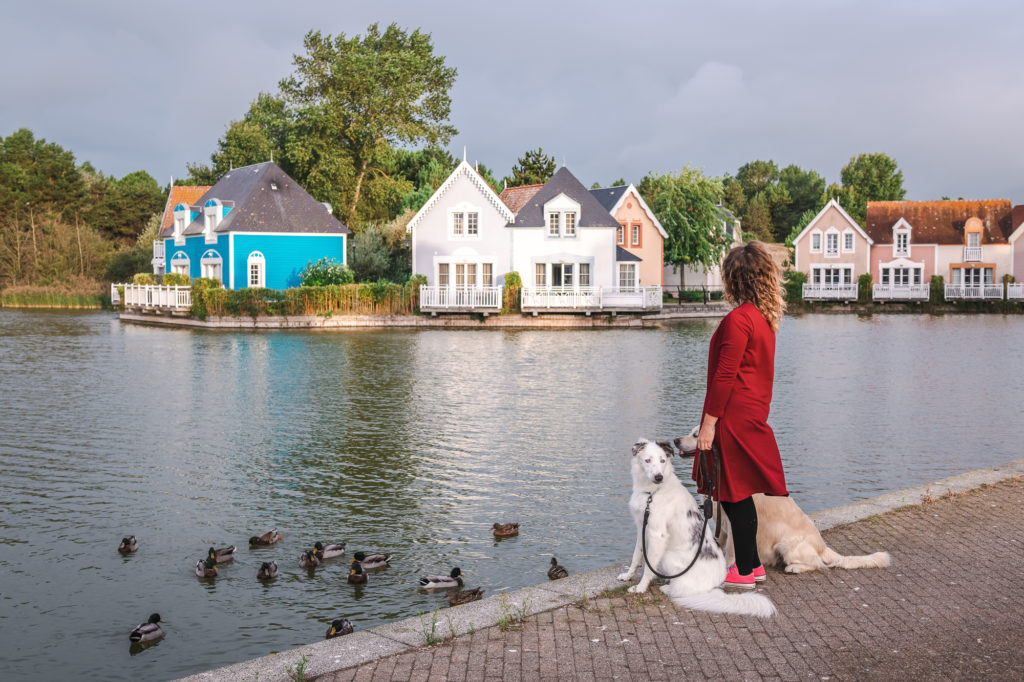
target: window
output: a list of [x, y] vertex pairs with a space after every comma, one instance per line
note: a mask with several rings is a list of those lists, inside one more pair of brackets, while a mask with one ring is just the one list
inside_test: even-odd
[[826, 256], [838, 256], [839, 252], [839, 233], [831, 232], [826, 235]]
[[619, 225], [616, 232], [616, 241], [617, 245], [625, 245], [624, 236], [624, 225]]
[[854, 250], [854, 233], [849, 231], [844, 233], [843, 237], [844, 241], [843, 248], [844, 252], [852, 253]]
[[535, 286], [539, 288], [547, 286], [546, 281], [546, 265], [542, 263], [537, 263], [535, 266]]
[[438, 285], [442, 287], [447, 287], [449, 284], [449, 263], [440, 263], [438, 266]]
[[579, 266], [579, 287], [588, 287], [591, 285], [590, 278], [590, 263], [581, 263]]
[[560, 213], [548, 213], [548, 220], [549, 236], [560, 236]]
[[247, 259], [248, 287], [266, 287], [266, 265], [264, 256], [260, 251], [255, 251], [250, 253]]
[[179, 251], [172, 256], [171, 263], [171, 272], [188, 276], [190, 276], [190, 261], [187, 255], [183, 252]]
[[968, 247], [975, 247], [975, 248], [980, 246], [980, 233], [976, 232], [969, 232], [967, 236], [968, 236]]
[[576, 232], [576, 212], [567, 212], [564, 214], [565, 222], [565, 236], [575, 236]]
[[636, 286], [636, 263], [619, 263], [619, 289], [627, 291], [634, 289]]
[[633, 224], [631, 227], [631, 245], [636, 247], [640, 245], [640, 224]]
[[493, 287], [493, 267], [491, 263], [482, 263], [482, 286], [487, 287]]
[[888, 285], [890, 282], [890, 268], [881, 268], [881, 285]]
[[208, 250], [203, 255], [201, 259], [201, 276], [204, 278], [214, 279], [220, 281], [222, 280], [222, 260], [219, 254], [213, 250]]
[[466, 231], [467, 235], [478, 235], [478, 212], [470, 212], [466, 214]]
[[465, 214], [461, 212], [457, 212], [453, 214], [453, 222], [452, 233], [456, 236], [462, 236], [464, 233], [464, 224]]
[[471, 287], [475, 287], [476, 283], [477, 267], [475, 263], [466, 264], [466, 286]]
[[821, 253], [821, 238], [822, 236], [820, 232], [813, 232], [811, 236], [811, 253]]
[[984, 280], [984, 285], [993, 285], [993, 268], [983, 268]]
[[573, 282], [574, 264], [570, 263], [553, 263], [551, 266], [552, 280], [552, 287], [559, 287], [572, 288]]
[[905, 232], [897, 232], [895, 236], [895, 255], [900, 256], [905, 256], [909, 255], [909, 233]]

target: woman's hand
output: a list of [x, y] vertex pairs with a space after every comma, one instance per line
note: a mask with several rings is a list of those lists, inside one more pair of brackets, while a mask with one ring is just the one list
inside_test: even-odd
[[705, 414], [703, 418], [697, 439], [697, 447], [699, 451], [711, 451], [715, 433], [715, 428], [718, 418]]

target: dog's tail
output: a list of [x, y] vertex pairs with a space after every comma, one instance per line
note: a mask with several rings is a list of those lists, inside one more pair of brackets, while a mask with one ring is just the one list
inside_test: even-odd
[[846, 556], [839, 554], [830, 548], [826, 546], [824, 552], [821, 553], [822, 560], [827, 567], [832, 568], [857, 569], [862, 568], [882, 568], [890, 566], [891, 562], [891, 556], [886, 552], [878, 552], [867, 555], [862, 555]]
[[675, 596], [669, 595], [676, 605], [687, 608], [717, 613], [744, 615], [749, 615], [764, 618], [770, 617], [775, 614], [776, 608], [772, 601], [765, 596], [754, 593], [725, 593], [721, 588], [715, 588], [708, 592], [683, 596]]

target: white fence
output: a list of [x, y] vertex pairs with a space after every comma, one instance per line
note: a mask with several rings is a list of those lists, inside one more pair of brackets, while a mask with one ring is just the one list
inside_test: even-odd
[[930, 296], [930, 284], [899, 285], [875, 284], [873, 287], [873, 300], [928, 300]]
[[809, 300], [856, 300], [858, 297], [858, 289], [857, 284], [816, 284], [811, 283], [803, 285], [803, 298]]
[[662, 305], [662, 288], [658, 286], [625, 288], [609, 287], [567, 287], [523, 288], [521, 292], [521, 306], [524, 311], [533, 311], [550, 309], [565, 310], [651, 310], [660, 309]]
[[1003, 299], [1003, 288], [1001, 284], [997, 285], [974, 285], [970, 286], [958, 285], [945, 285], [945, 300], [962, 299]]
[[502, 305], [502, 287], [443, 287], [422, 285], [420, 289], [420, 295], [419, 306], [421, 310], [446, 310], [451, 309], [468, 310], [499, 310]]
[[1024, 283], [1012, 283], [1007, 285], [1006, 299], [1010, 300], [1019, 299], [1024, 299]]
[[981, 261], [982, 259], [982, 247], [963, 247], [963, 262]]
[[183, 286], [141, 285], [125, 284], [123, 285], [113, 285], [112, 289], [117, 286], [123, 286], [124, 292], [123, 304], [127, 307], [133, 306], [174, 309], [187, 309], [191, 307], [191, 286]]

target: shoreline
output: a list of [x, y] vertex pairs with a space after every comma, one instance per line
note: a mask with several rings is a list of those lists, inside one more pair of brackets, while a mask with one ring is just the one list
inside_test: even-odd
[[[290, 680], [296, 665], [302, 664], [304, 673], [312, 679], [392, 655], [416, 650], [428, 645], [499, 624], [511, 614], [519, 618], [537, 614], [581, 601], [623, 585], [615, 577], [625, 564], [617, 564], [560, 580], [545, 583], [486, 598], [480, 601], [386, 624], [345, 636], [319, 642], [181, 678], [184, 682], [217, 682], [244, 679], [258, 679], [272, 682]], [[1024, 458], [1003, 464], [952, 476], [927, 484], [888, 493], [809, 515], [820, 531], [857, 522], [876, 515], [927, 502], [946, 495], [950, 496], [1024, 475]], [[624, 547], [624, 562], [628, 552]]]

